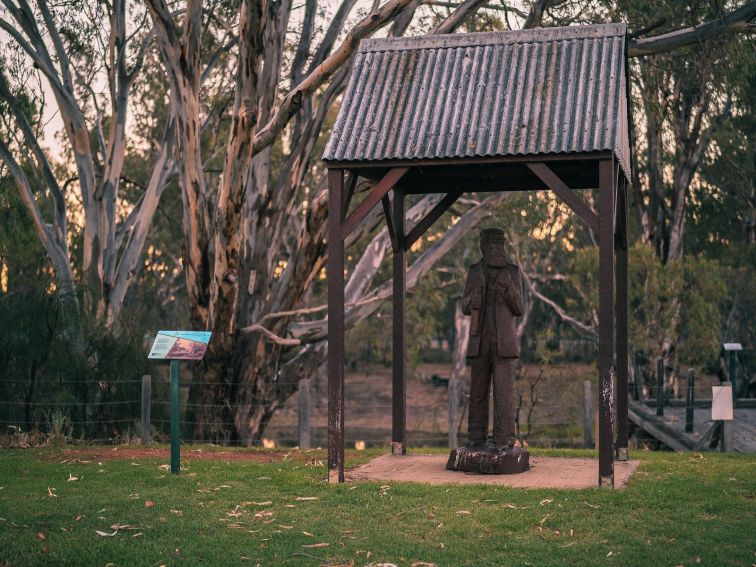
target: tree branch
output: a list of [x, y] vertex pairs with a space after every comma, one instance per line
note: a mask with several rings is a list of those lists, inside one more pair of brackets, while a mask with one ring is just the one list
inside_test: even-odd
[[476, 12], [484, 4], [489, 0], [465, 0], [446, 18], [427, 35], [445, 34], [452, 33], [464, 22], [464, 20]]
[[542, 294], [535, 283], [534, 279], [529, 276], [525, 270], [521, 270], [531, 293], [537, 298], [550, 308], [564, 321], [576, 328], [576, 329], [589, 335], [595, 337], [596, 333], [595, 329], [568, 315], [564, 309], [554, 301]]
[[336, 51], [310, 72], [308, 76], [289, 92], [273, 113], [271, 118], [257, 133], [254, 138], [253, 149], [255, 153], [272, 144], [276, 137], [301, 106], [303, 98], [310, 95], [318, 88], [347, 61], [357, 48], [360, 40], [366, 37], [390, 21], [406, 6], [414, 0], [389, 0], [380, 8], [356, 24]]
[[749, 21], [756, 17], [756, 1], [751, 1], [739, 8], [719, 18], [694, 26], [647, 38], [637, 39], [630, 41], [628, 52], [628, 57], [637, 57], [651, 55], [677, 49], [708, 40], [724, 34], [733, 32], [752, 31]]
[[58, 60], [64, 84], [66, 88], [69, 92], [73, 93], [73, 84], [68, 55], [50, 11], [46, 0], [36, 0], [39, 7], [46, 27], [53, 44]]

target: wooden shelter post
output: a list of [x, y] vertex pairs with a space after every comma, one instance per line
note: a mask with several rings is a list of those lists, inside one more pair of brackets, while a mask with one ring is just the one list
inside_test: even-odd
[[599, 161], [599, 354], [598, 358], [599, 372], [599, 424], [598, 428], [599, 462], [599, 486], [612, 488], [614, 484], [613, 435], [614, 369], [614, 254], [615, 186], [616, 178], [613, 158]]
[[616, 459], [625, 462], [628, 458], [628, 307], [627, 303], [628, 269], [627, 209], [627, 184], [623, 176], [617, 189], [617, 231], [615, 241], [615, 250], [616, 302], [615, 306], [616, 318], [616, 357], [617, 379], [617, 428]]
[[329, 188], [328, 245], [327, 273], [328, 281], [328, 358], [327, 363], [328, 375], [328, 483], [344, 482], [344, 334], [345, 330], [344, 319], [344, 244], [342, 238], [342, 227], [344, 204], [344, 173], [342, 169], [330, 169], [328, 174]]
[[405, 247], [405, 196], [404, 192], [395, 188], [393, 192], [393, 219], [386, 219], [393, 222], [396, 244], [393, 251], [393, 307], [392, 390], [392, 454], [406, 454], [406, 364], [405, 339], [406, 262]]

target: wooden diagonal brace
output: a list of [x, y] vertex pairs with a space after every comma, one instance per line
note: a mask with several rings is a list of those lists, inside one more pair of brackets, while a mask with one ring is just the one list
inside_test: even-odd
[[399, 181], [408, 172], [410, 168], [406, 167], [400, 167], [389, 170], [384, 176], [370, 191], [366, 197], [346, 219], [342, 226], [342, 238], [346, 239], [348, 236], [373, 208]]
[[594, 233], [598, 234], [599, 230], [599, 216], [543, 162], [527, 163], [528, 168], [550, 189], [556, 193], [589, 227]]
[[392, 246], [392, 250], [395, 254], [399, 249], [396, 234], [395, 225], [391, 209], [393, 208], [388, 194], [385, 194], [381, 200], [388, 231]]
[[453, 191], [448, 193], [435, 205], [433, 209], [410, 230], [405, 240], [405, 250], [409, 250], [411, 247], [425, 232], [431, 226], [455, 203], [462, 193], [461, 191]]
[[359, 175], [353, 172], [348, 172], [345, 187], [344, 203], [343, 208], [342, 219], [346, 217], [356, 186], [358, 179]]

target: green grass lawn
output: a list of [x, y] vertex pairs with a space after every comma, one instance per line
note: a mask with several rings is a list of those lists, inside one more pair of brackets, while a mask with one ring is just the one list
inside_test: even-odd
[[[625, 490], [526, 490], [487, 486], [431, 486], [396, 483], [325, 484], [324, 451], [265, 452], [270, 461], [186, 461], [178, 478], [165, 472], [166, 459], [102, 460], [82, 463], [60, 462], [68, 456], [56, 448], [0, 451], [0, 565], [78, 564], [89, 565], [259, 564], [264, 565], [439, 565], [627, 565], [647, 567], [654, 565], [752, 565], [756, 560], [756, 479], [753, 456], [709, 454], [635, 453], [643, 461]], [[531, 451], [536, 454], [585, 456], [585, 451]], [[366, 459], [373, 453], [348, 453], [350, 465]]]

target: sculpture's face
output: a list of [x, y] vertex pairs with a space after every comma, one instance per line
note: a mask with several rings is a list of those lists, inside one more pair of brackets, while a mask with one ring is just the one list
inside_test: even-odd
[[504, 249], [503, 242], [487, 240], [481, 243], [481, 250], [484, 262], [488, 265], [493, 266], [503, 266], [507, 264], [507, 258]]

